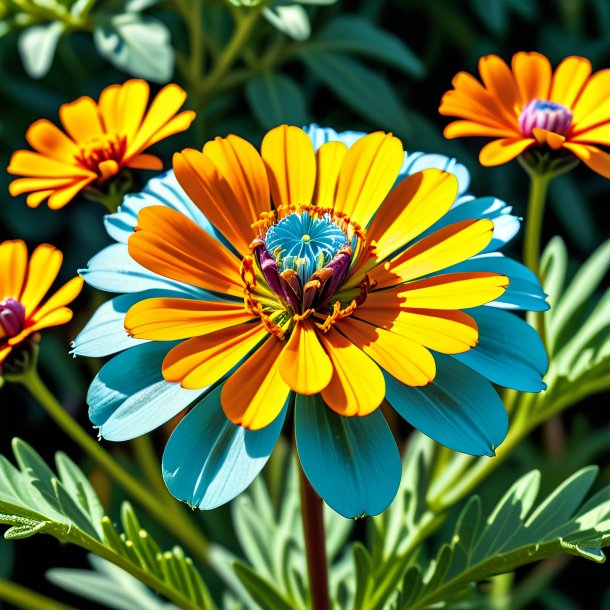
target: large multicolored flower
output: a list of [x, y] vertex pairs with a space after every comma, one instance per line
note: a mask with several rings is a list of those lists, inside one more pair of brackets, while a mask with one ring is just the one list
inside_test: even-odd
[[90, 184], [102, 185], [117, 175], [122, 168], [160, 170], [163, 166], [160, 158], [142, 152], [159, 141], [187, 129], [195, 117], [194, 111], [187, 111], [177, 114], [186, 99], [185, 91], [173, 84], [167, 85], [156, 96], [148, 109], [149, 87], [144, 80], [130, 80], [121, 85], [112, 85], [103, 90], [97, 103], [89, 97], [82, 97], [71, 103], [62, 105], [59, 114], [65, 132], [46, 119], [38, 120], [30, 126], [25, 137], [35, 151], [19, 150], [13, 154], [7, 172], [24, 177], [13, 181], [9, 187], [11, 195], [16, 196], [27, 193], [27, 206], [37, 207], [47, 198], [50, 209], [61, 209]]
[[546, 309], [545, 296], [531, 271], [495, 251], [518, 231], [518, 221], [503, 203], [493, 198], [475, 199], [464, 194], [469, 178], [465, 168], [441, 155], [406, 155], [399, 140], [384, 133], [340, 135], [314, 126], [306, 130], [284, 126], [267, 133], [260, 152], [236, 135], [206, 143], [203, 152], [188, 149], [174, 158], [174, 172], [153, 180], [142, 194], [127, 197], [119, 213], [107, 217], [108, 232], [119, 242], [98, 254], [81, 273], [88, 283], [103, 290], [126, 293], [103, 304], [73, 344], [75, 355], [102, 356], [125, 350], [103, 367], [89, 391], [90, 417], [105, 439], [124, 440], [146, 433], [198, 401], [171, 435], [163, 457], [164, 478], [173, 495], [195, 507], [212, 508], [227, 502], [248, 486], [267, 460], [280, 433], [288, 408], [294, 407], [295, 437], [301, 464], [312, 485], [332, 508], [348, 517], [381, 513], [395, 496], [401, 473], [400, 457], [380, 406], [385, 398], [409, 423], [453, 450], [490, 456], [507, 432], [507, 414], [489, 380], [525, 391], [540, 391], [548, 360], [538, 336], [526, 323], [503, 309]]
[[67, 323], [72, 317], [72, 312], [67, 306], [79, 295], [84, 281], [79, 277], [74, 278], [68, 282], [43, 304], [42, 301], [58, 274], [63, 258], [62, 252], [50, 245], [44, 243], [36, 248], [29, 259], [26, 244], [20, 240], [0, 242], [0, 369], [11, 352], [34, 334], [42, 329]]
[[481, 149], [480, 161], [483, 165], [494, 166], [508, 162], [529, 149], [572, 154], [602, 176], [610, 178], [610, 155], [598, 146], [610, 146], [610, 70], [602, 70], [591, 76], [591, 64], [586, 58], [573, 56], [564, 59], [554, 72], [547, 58], [538, 53], [519, 52], [513, 56], [511, 68], [497, 55], [484, 56], [478, 61], [482, 84], [469, 74], [462, 71], [456, 75], [452, 83], [454, 88], [443, 96], [439, 110], [441, 114], [462, 119], [449, 124], [444, 131], [446, 137], [480, 136], [496, 138]]

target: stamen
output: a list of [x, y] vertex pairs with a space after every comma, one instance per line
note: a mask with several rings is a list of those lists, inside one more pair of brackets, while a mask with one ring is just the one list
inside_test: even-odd
[[538, 99], [533, 99], [523, 108], [519, 117], [519, 127], [522, 134], [527, 137], [532, 137], [533, 133], [533, 129], [538, 128], [553, 132], [560, 135], [565, 135], [571, 127], [573, 116], [571, 111], [566, 107], [559, 103]]
[[6, 339], [11, 338], [19, 334], [23, 329], [25, 325], [25, 306], [19, 301], [10, 297], [0, 301], [0, 339]]
[[127, 149], [127, 140], [126, 136], [118, 134], [103, 134], [94, 137], [89, 140], [86, 145], [81, 148], [80, 153], [75, 158], [78, 163], [94, 172], [99, 173], [99, 164], [105, 161], [113, 160], [119, 163], [123, 158]]

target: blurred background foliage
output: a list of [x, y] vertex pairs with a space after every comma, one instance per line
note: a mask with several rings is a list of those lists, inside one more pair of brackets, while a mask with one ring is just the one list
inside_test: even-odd
[[[341, 130], [390, 130], [402, 139], [408, 151], [435, 152], [455, 156], [471, 170], [473, 195], [493, 195], [510, 203], [518, 215], [525, 212], [527, 180], [517, 163], [490, 169], [478, 166], [479, 140], [446, 141], [441, 135], [445, 120], [436, 113], [441, 98], [459, 69], [474, 73], [479, 56], [494, 52], [508, 61], [515, 51], [536, 49], [556, 63], [569, 54], [588, 56], [597, 70], [610, 66], [610, 0], [273, 0], [0, 0], [0, 160], [5, 168], [13, 151], [26, 146], [24, 135], [29, 124], [42, 116], [56, 122], [60, 105], [85, 94], [96, 98], [104, 87], [137, 75], [159, 85], [173, 80], [189, 92], [187, 105], [199, 114], [191, 129], [155, 146], [168, 167], [173, 151], [233, 132], [258, 143], [266, 129], [280, 123], [305, 124], [312, 121]], [[489, 511], [517, 476], [539, 467], [544, 472], [542, 487], [546, 493], [586, 463], [602, 464], [598, 484], [609, 484], [610, 424], [607, 417], [607, 397], [596, 396], [566, 415], [565, 438], [559, 437], [559, 449], [539, 432], [522, 442], [506, 464], [480, 489], [484, 505]], [[9, 175], [0, 171], [0, 239], [23, 238], [32, 246], [47, 241], [61, 248], [66, 255], [62, 279], [69, 277], [109, 241], [102, 225], [103, 207], [81, 199], [60, 212], [27, 209], [24, 198], [12, 199], [8, 194]], [[542, 243], [559, 233], [566, 243], [568, 277], [608, 236], [610, 182], [580, 167], [553, 183]], [[570, 562], [564, 558], [517, 571], [521, 608], [610, 609], [607, 568], [574, 561], [559, 580], [553, 577]], [[92, 308], [104, 298], [87, 288], [74, 309], [78, 312], [70, 325], [46, 334], [42, 346], [42, 373], [66, 406], [83, 425], [89, 426], [83, 396], [98, 363], [89, 359], [72, 361], [67, 355], [70, 340], [82, 328]], [[76, 460], [80, 454], [19, 387], [7, 387], [1, 393], [0, 453], [7, 454], [12, 436], [24, 437], [49, 461], [59, 447]], [[63, 594], [43, 577], [50, 566], [86, 566], [84, 552], [69, 546], [58, 548], [53, 540], [38, 537], [14, 548], [11, 542], [0, 541], [0, 578], [13, 575], [16, 580], [60, 599]], [[195, 515], [204, 529], [238, 555], [240, 551], [227, 508]], [[92, 464], [80, 459], [108, 513], [116, 515], [122, 494]], [[113, 449], [128, 463], [130, 447], [122, 445]], [[520, 259], [517, 239], [509, 253]], [[169, 429], [157, 432], [160, 447]], [[158, 533], [142, 514], [144, 526]], [[64, 597], [79, 608], [78, 597]], [[172, 544], [158, 532], [160, 543]], [[140, 187], [149, 176], [140, 174]]]

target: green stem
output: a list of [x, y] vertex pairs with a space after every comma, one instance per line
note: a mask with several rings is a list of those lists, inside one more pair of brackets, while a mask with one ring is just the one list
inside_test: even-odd
[[548, 187], [553, 177], [553, 174], [541, 173], [533, 171], [529, 173], [531, 178], [529, 198], [526, 217], [523, 258], [525, 265], [538, 275], [540, 263], [540, 248], [542, 227], [542, 223]]
[[167, 490], [161, 474], [161, 470], [158, 458], [149, 435], [146, 435], [135, 438], [131, 442], [136, 462], [146, 477], [148, 481], [162, 497], [167, 497]]
[[328, 580], [328, 567], [325, 543], [325, 537], [323, 513], [323, 503], [305, 476], [304, 472], [300, 470], [301, 509], [305, 543], [312, 610], [331, 610]]
[[33, 367], [15, 380], [23, 384], [43, 407], [47, 413], [67, 435], [87, 453], [120, 485], [155, 518], [180, 540], [182, 544], [201, 560], [207, 563], [209, 543], [199, 530], [186, 518], [180, 505], [168, 496], [152, 492], [140, 481], [126, 470], [66, 412], [41, 380], [36, 369]]
[[66, 605], [34, 592], [29, 589], [14, 583], [4, 580], [0, 580], [0, 600], [8, 603], [22, 610], [76, 610], [74, 607]]

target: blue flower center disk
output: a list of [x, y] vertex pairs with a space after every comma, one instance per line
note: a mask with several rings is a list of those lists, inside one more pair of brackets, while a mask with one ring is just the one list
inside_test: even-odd
[[347, 244], [347, 238], [345, 234], [332, 220], [329, 214], [318, 217], [313, 217], [307, 212], [297, 212], [282, 219], [275, 225], [269, 228], [265, 236], [265, 242], [268, 252], [273, 255], [278, 265], [279, 273], [291, 269], [297, 272], [303, 285], [309, 280], [314, 272], [320, 270], [330, 262], [341, 247]]

